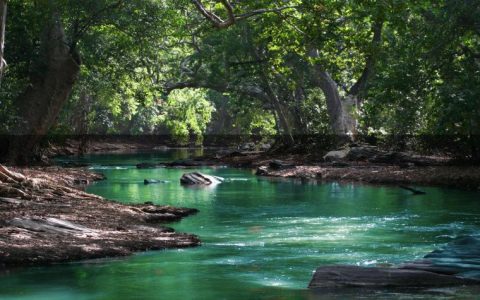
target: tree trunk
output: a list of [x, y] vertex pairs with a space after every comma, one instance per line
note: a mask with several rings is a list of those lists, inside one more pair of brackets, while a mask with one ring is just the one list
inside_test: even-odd
[[7, 0], [0, 0], [0, 85], [2, 80], [3, 74], [3, 72], [6, 66], [6, 62], [4, 58], [4, 54], [5, 32], [6, 27], [7, 7]]
[[70, 94], [79, 74], [80, 64], [78, 56], [67, 44], [64, 31], [59, 17], [55, 15], [47, 25], [41, 43], [41, 48], [37, 67], [30, 73], [30, 84], [17, 100], [19, 123], [15, 131], [15, 136], [11, 142], [9, 149], [9, 162], [16, 164], [28, 164], [32, 158], [34, 149], [55, 122]]
[[[330, 120], [330, 125], [334, 134], [340, 137], [346, 137], [350, 136], [348, 139], [354, 134], [356, 125], [356, 120], [354, 116], [354, 113], [356, 101], [356, 97], [352, 95], [348, 95], [344, 98], [342, 98], [339, 92], [339, 87], [328, 72], [324, 70], [320, 64], [316, 63], [313, 66], [314, 75], [312, 79], [315, 85], [319, 87], [323, 92], [326, 99], [327, 109]], [[312, 50], [310, 56], [314, 58], [318, 58], [318, 50]]]

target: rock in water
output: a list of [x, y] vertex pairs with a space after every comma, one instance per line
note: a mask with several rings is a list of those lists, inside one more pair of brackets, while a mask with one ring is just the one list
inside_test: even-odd
[[144, 179], [144, 184], [146, 185], [153, 184], [168, 183], [168, 181], [164, 180], [147, 179]]
[[480, 280], [480, 239], [472, 236], [465, 236], [459, 238], [440, 249], [434, 251], [426, 255], [424, 259], [407, 263], [401, 266], [401, 268], [419, 270], [452, 275]]
[[257, 167], [256, 174], [258, 176], [267, 176], [268, 174], [268, 168], [266, 166], [262, 166], [258, 168]]
[[480, 281], [452, 276], [434, 273], [421, 270], [417, 270], [390, 268], [371, 268], [355, 266], [325, 266], [317, 269], [312, 280], [308, 287], [313, 289], [328, 288], [341, 288], [350, 287], [373, 288], [419, 288], [440, 287], [473, 284], [480, 284]]
[[218, 184], [224, 181], [224, 179], [220, 177], [207, 175], [202, 173], [196, 172], [192, 172], [194, 173], [188, 173], [183, 175], [180, 180], [181, 184], [186, 185], [213, 185]]

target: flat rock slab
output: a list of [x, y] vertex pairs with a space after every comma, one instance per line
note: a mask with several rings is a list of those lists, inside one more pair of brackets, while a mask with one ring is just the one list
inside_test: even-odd
[[480, 281], [452, 276], [434, 273], [421, 270], [417, 270], [390, 268], [371, 268], [355, 266], [343, 266], [325, 266], [317, 269], [309, 285], [310, 289], [355, 287], [370, 288], [423, 288], [452, 286], [480, 284]]
[[471, 278], [480, 280], [480, 238], [469, 236], [465, 236], [459, 238], [443, 247], [428, 254], [422, 260], [406, 263], [400, 267], [406, 269], [421, 270], [445, 274]]
[[52, 233], [72, 234], [91, 233], [93, 232], [93, 230], [84, 226], [67, 221], [56, 218], [48, 218], [44, 219], [38, 218], [15, 218], [9, 222], [9, 225], [12, 226], [29, 230], [34, 231]]

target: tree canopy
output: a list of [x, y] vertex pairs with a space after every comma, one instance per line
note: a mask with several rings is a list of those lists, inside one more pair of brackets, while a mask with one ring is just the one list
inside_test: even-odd
[[[0, 45], [5, 39], [5, 51], [1, 50], [0, 127], [3, 134], [172, 134], [184, 143], [193, 135], [200, 144], [204, 134], [282, 134], [294, 140], [296, 135], [331, 134], [352, 136], [374, 134], [409, 135], [480, 135], [480, 2], [474, 0], [408, 1], [387, 0], [377, 1], [280, 0], [270, 1], [185, 0], [179, 1], [147, 0], [34, 0], [0, 0], [0, 24], [6, 19]], [[49, 108], [42, 113], [36, 106]], [[35, 113], [44, 114], [35, 119]]]

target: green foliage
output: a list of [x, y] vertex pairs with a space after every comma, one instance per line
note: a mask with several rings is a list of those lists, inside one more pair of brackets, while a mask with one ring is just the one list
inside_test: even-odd
[[163, 120], [173, 136], [180, 144], [185, 145], [189, 143], [191, 135], [196, 138], [195, 143], [200, 146], [203, 140], [203, 136], [211, 119], [212, 112], [215, 110], [211, 103], [206, 98], [206, 91], [202, 90], [178, 90], [169, 95], [164, 107], [165, 113]]
[[[30, 75], [40, 71], [38, 62], [39, 42], [46, 23], [53, 12], [60, 14], [72, 50], [76, 50], [82, 61], [81, 75], [53, 131], [62, 133], [121, 134], [171, 133], [182, 143], [187, 144], [193, 136], [199, 144], [204, 134], [256, 134], [269, 135], [288, 131], [303, 134], [325, 134], [331, 132], [325, 97], [313, 79], [312, 62], [321, 65], [338, 84], [340, 95], [345, 96], [362, 73], [369, 59], [375, 58], [374, 71], [365, 89], [359, 96], [364, 101], [358, 116], [361, 133], [378, 132], [400, 134], [480, 134], [480, 42], [479, 34], [480, 4], [475, 0], [409, 1], [319, 1], [315, 0], [237, 1], [233, 7], [237, 15], [258, 9], [270, 9], [282, 6], [291, 7], [282, 11], [260, 14], [223, 30], [214, 29], [188, 0], [176, 1], [136, 0], [131, 1], [99, 0], [78, 1], [68, 0], [36, 1], [9, 0], [7, 27], [6, 58], [9, 64], [0, 92], [0, 120], [2, 133], [8, 133], [15, 122], [15, 101], [28, 84]], [[384, 23], [380, 45], [372, 44], [372, 26], [380, 21]], [[222, 18], [227, 19], [226, 11], [219, 1], [202, 1]], [[167, 87], [176, 83], [186, 83], [183, 89], [175, 90], [166, 98]], [[318, 49], [319, 57], [312, 59], [309, 54], [312, 49]], [[281, 124], [282, 114], [288, 124]]]

